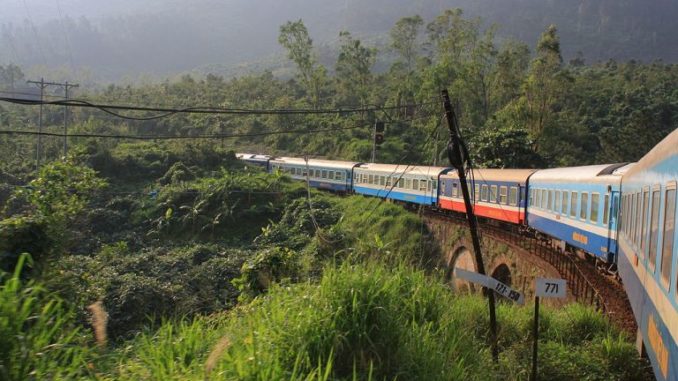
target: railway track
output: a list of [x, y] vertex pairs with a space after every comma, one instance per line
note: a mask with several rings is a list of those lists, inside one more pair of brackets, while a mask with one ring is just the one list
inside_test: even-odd
[[[561, 277], [567, 280], [569, 290], [577, 302], [590, 305], [606, 314], [610, 321], [633, 338], [637, 331], [637, 325], [628, 299], [621, 283], [611, 276], [605, 274], [596, 267], [595, 263], [580, 258], [572, 253], [562, 251], [554, 246], [549, 238], [536, 236], [525, 232], [517, 226], [511, 225], [499, 225], [484, 221], [479, 221], [480, 230], [483, 235], [502, 242], [515, 250], [523, 250], [529, 254], [538, 256], [556, 268]], [[443, 219], [449, 222], [463, 227], [467, 227], [464, 214], [455, 215], [440, 211], [432, 210], [426, 210], [425, 215]]]

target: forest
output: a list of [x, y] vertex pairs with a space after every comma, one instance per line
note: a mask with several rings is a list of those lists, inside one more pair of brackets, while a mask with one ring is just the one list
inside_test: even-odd
[[[398, 20], [388, 32], [388, 48], [395, 61], [383, 73], [374, 70], [378, 49], [346, 31], [339, 33], [339, 55], [331, 67], [321, 61], [313, 37], [302, 20], [290, 20], [279, 27], [278, 41], [294, 68], [294, 76], [283, 80], [269, 71], [228, 79], [212, 74], [138, 85], [116, 85], [79, 89], [73, 97], [103, 104], [177, 107], [208, 106], [254, 110], [308, 110], [302, 114], [209, 115], [179, 113], [159, 118], [145, 111], [120, 111], [124, 118], [96, 108], [44, 106], [43, 130], [57, 136], [43, 136], [39, 152], [36, 137], [21, 134], [39, 129], [39, 107], [0, 102], [0, 350], [0, 379], [243, 379], [247, 380], [524, 379], [529, 373], [531, 309], [504, 304], [499, 307], [501, 359], [491, 367], [484, 299], [451, 294], [443, 271], [435, 266], [439, 248], [430, 238], [420, 213], [360, 196], [339, 196], [318, 192], [279, 173], [270, 174], [237, 161], [234, 152], [300, 155], [351, 160], [370, 160], [373, 126], [377, 120], [386, 122], [386, 141], [377, 152], [377, 162], [446, 165], [447, 126], [442, 113], [440, 91], [449, 89], [474, 166], [496, 168], [547, 167], [637, 160], [675, 127], [678, 116], [678, 66], [672, 64], [611, 61], [590, 65], [582, 57], [564, 61], [558, 28], [551, 24], [531, 46], [521, 42], [499, 43], [495, 29], [455, 8], [427, 20], [415, 14]], [[641, 380], [648, 377], [647, 363], [637, 356], [632, 340], [596, 311], [573, 303], [564, 309], [544, 309], [541, 377], [545, 379]], [[0, 66], [0, 83], [15, 94], [28, 77], [23, 68], [13, 64]], [[368, 107], [375, 111], [321, 114], [310, 111], [343, 110]], [[64, 115], [71, 135], [64, 148]], [[48, 93], [47, 100], [62, 99], [62, 94]]]

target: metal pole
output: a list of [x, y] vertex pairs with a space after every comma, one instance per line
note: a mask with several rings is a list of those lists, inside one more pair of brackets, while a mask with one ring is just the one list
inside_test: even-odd
[[43, 105], [42, 103], [44, 99], [44, 91], [45, 87], [44, 78], [41, 78], [40, 83], [40, 100], [41, 102], [39, 108], [39, 134], [37, 139], [36, 160], [36, 171], [39, 170], [40, 166], [42, 146], [42, 138], [41, 133], [42, 135], [43, 121]]
[[[473, 243], [476, 265], [478, 273], [482, 275], [486, 275], [482, 256], [478, 231], [478, 227], [470, 197], [465, 171], [464, 159], [462, 155], [463, 148], [460, 136], [458, 134], [456, 117], [452, 108], [447, 90], [443, 90], [442, 95], [446, 116], [450, 133], [450, 142], [448, 146], [448, 157], [451, 163], [457, 170], [465, 205], [467, 218]], [[498, 363], [497, 328], [494, 291], [485, 289], [488, 298], [490, 321], [490, 327], [492, 354], [494, 362]]]
[[[68, 106], [64, 106], [64, 135], [63, 148], [64, 154], [63, 152], [64, 160], [65, 160], [67, 156], [68, 149], [67, 144], [68, 146], [67, 139], [67, 135], [68, 111]], [[69, 85], [67, 81], [65, 83], [65, 100], [68, 100], [69, 96]]]
[[538, 348], [538, 332], [539, 310], [539, 298], [537, 295], [535, 298], [535, 305], [534, 310], [535, 312], [533, 330], [533, 351], [532, 366], [532, 370], [531, 381], [537, 381], [537, 370]]

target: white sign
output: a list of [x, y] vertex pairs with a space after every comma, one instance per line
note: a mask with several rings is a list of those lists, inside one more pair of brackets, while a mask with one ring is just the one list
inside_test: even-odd
[[565, 279], [556, 279], [536, 278], [536, 296], [540, 297], [553, 298], [566, 298], [566, 293], [567, 283]]
[[482, 275], [478, 273], [457, 268], [453, 271], [455, 276], [473, 283], [479, 284], [490, 289], [492, 289], [499, 294], [520, 304], [524, 304], [524, 298], [522, 294], [499, 281], [487, 275]]

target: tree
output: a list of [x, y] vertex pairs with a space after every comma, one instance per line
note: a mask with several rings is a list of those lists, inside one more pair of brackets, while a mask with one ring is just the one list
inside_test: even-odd
[[405, 68], [409, 74], [414, 70], [414, 65], [419, 54], [418, 42], [417, 42], [420, 30], [423, 25], [423, 19], [418, 15], [401, 18], [390, 31], [391, 44], [391, 48], [397, 52], [402, 60], [404, 60]]
[[24, 79], [24, 74], [21, 69], [17, 66], [13, 64], [9, 64], [5, 66], [0, 65], [0, 87], [7, 87], [11, 89], [15, 89], [15, 84], [22, 82]]
[[562, 68], [562, 58], [560, 50], [560, 44], [556, 26], [551, 24], [541, 36], [537, 45], [536, 58], [532, 61], [524, 88], [524, 94], [529, 114], [528, 127], [536, 142], [541, 135], [546, 125], [551, 121], [554, 110], [554, 106], [565, 93], [569, 75]]
[[308, 33], [308, 31], [301, 19], [294, 21], [289, 21], [280, 27], [280, 33], [278, 39], [279, 43], [288, 51], [288, 58], [297, 64], [302, 83], [311, 97], [313, 105], [317, 107], [319, 103], [320, 93], [321, 88], [326, 76], [326, 71], [324, 67], [318, 64], [316, 58], [313, 53], [313, 42]]
[[372, 76], [371, 69], [375, 62], [376, 58], [376, 49], [363, 46], [360, 40], [354, 39], [348, 31], [342, 31], [339, 36], [342, 42], [336, 66], [337, 81], [341, 90], [348, 97], [356, 97], [361, 104], [366, 104], [369, 92], [369, 87], [372, 81]]

